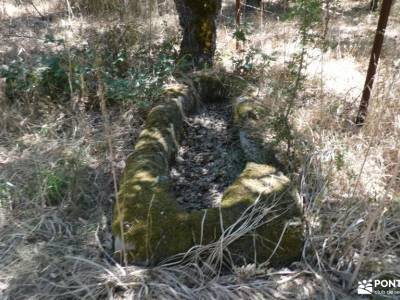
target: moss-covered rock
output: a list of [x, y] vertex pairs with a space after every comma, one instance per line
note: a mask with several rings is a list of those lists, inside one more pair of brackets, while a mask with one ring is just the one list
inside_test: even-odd
[[[211, 243], [219, 239], [223, 231], [237, 222], [250, 207], [258, 215], [262, 214], [261, 224], [239, 235], [228, 244], [226, 249], [235, 262], [263, 262], [267, 260], [274, 266], [286, 265], [300, 257], [303, 241], [303, 228], [301, 220], [301, 205], [289, 179], [282, 174], [277, 168], [271, 165], [249, 162], [234, 183], [225, 191], [220, 208], [212, 208], [201, 211], [184, 212], [179, 206], [173, 194], [169, 174], [170, 166], [183, 134], [182, 129], [184, 115], [191, 112], [197, 105], [196, 92], [184, 86], [178, 86], [165, 91], [166, 100], [160, 105], [151, 110], [146, 120], [145, 127], [139, 137], [133, 153], [128, 159], [121, 181], [114, 213], [112, 228], [116, 240], [115, 247], [117, 252], [125, 249], [129, 261], [136, 264], [155, 264], [173, 255], [185, 252], [195, 245]], [[241, 101], [235, 103], [234, 119], [239, 130], [248, 130], [261, 112], [255, 109], [251, 102]], [[254, 214], [241, 222], [254, 221]], [[209, 80], [199, 79], [200, 84]]]
[[223, 100], [227, 98], [229, 92], [227, 88], [227, 78], [225, 75], [212, 72], [207, 72], [203, 71], [201, 72], [197, 72], [192, 75], [194, 86], [198, 92], [200, 97], [203, 102], [217, 102]]
[[[259, 262], [263, 262], [270, 258], [271, 265], [284, 265], [297, 259], [300, 257], [303, 241], [302, 211], [300, 200], [290, 180], [274, 167], [270, 165], [251, 163], [250, 161], [237, 179], [225, 192], [221, 204], [223, 214], [234, 212], [236, 213], [244, 211], [248, 206], [256, 204], [256, 208], [265, 210], [264, 224], [232, 245], [232, 252], [234, 256], [249, 261], [253, 261], [252, 256]], [[277, 244], [279, 244], [273, 257], [271, 257]]]
[[162, 97], [169, 99], [173, 101], [177, 104], [181, 111], [184, 115], [188, 115], [195, 112], [199, 107], [200, 103], [199, 102], [199, 98], [198, 93], [195, 89], [191, 88], [191, 81], [188, 83], [181, 79], [182, 84], [173, 85], [166, 87], [162, 95]]
[[[221, 205], [221, 209], [215, 208], [207, 210], [203, 224], [201, 222], [205, 213], [191, 212], [190, 219], [195, 244], [201, 243], [199, 239], [202, 227], [202, 244], [211, 243], [221, 236], [221, 219], [222, 226], [225, 230], [241, 218], [247, 209], [253, 210], [259, 216], [263, 213], [263, 218], [256, 228], [244, 234], [228, 245], [226, 251], [229, 251], [230, 255], [234, 262], [238, 264], [255, 262], [260, 263], [267, 261], [274, 266], [283, 266], [299, 259], [303, 247], [304, 233], [301, 204], [298, 197], [289, 179], [272, 166], [252, 163], [248, 163], [245, 169], [232, 185], [225, 191]], [[249, 214], [234, 228], [238, 228], [250, 220], [254, 221], [254, 215]]]
[[[126, 249], [130, 261], [147, 264], [165, 255], [176, 254], [176, 251], [187, 251], [190, 241], [186, 238], [191, 233], [186, 225], [188, 214], [180, 211], [172, 193], [169, 178], [170, 163], [175, 156], [179, 141], [182, 137], [184, 113], [192, 110], [197, 100], [189, 90], [183, 86], [179, 86], [174, 89], [170, 89], [165, 93], [166, 101], [150, 111], [147, 117], [144, 130], [140, 134], [133, 153], [128, 159], [120, 184], [117, 200], [115, 205], [112, 228], [116, 241], [116, 250]], [[185, 238], [181, 239], [178, 233], [182, 231]]]
[[[134, 178], [123, 181], [118, 198], [131, 201], [125, 203], [124, 208], [128, 215], [136, 216], [128, 222], [124, 220], [128, 254], [129, 260], [135, 263], [155, 264], [173, 255], [185, 252], [195, 245], [212, 243], [221, 236], [222, 228], [226, 229], [237, 221], [246, 209], [258, 202], [253, 209], [266, 210], [264, 220], [257, 229], [246, 233], [229, 245], [225, 250], [229, 250], [231, 256], [236, 263], [263, 262], [269, 259], [271, 265], [278, 266], [286, 265], [300, 258], [303, 241], [303, 232], [300, 203], [292, 188], [288, 178], [271, 166], [248, 163], [245, 169], [237, 179], [225, 192], [222, 200], [221, 209], [211, 208], [203, 211], [183, 212], [177, 206], [170, 192], [169, 182], [157, 183], [157, 177], [149, 172], [136, 174]], [[118, 232], [119, 220], [114, 220], [114, 232]]]
[[[260, 127], [260, 119], [269, 117], [270, 113], [266, 108], [259, 104], [255, 98], [250, 96], [241, 96], [234, 99], [233, 104], [233, 117], [234, 123], [238, 131], [241, 146], [247, 160], [259, 163], [271, 164], [280, 168], [282, 168], [282, 166], [276, 158], [274, 146], [274, 135], [272, 130], [267, 130], [266, 128]], [[266, 132], [270, 132], [269, 136], [265, 136]]]

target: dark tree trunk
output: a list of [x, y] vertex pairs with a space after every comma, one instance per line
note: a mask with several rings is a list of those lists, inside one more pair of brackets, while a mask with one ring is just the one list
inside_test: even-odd
[[[241, 0], [236, 0], [235, 3], [235, 16], [236, 26], [236, 30], [239, 30], [241, 21]], [[240, 41], [238, 40], [236, 40], [236, 49], [239, 50], [240, 50]]]
[[386, 28], [393, 0], [383, 0], [374, 41], [371, 53], [369, 65], [363, 91], [359, 109], [355, 123], [360, 126], [363, 125], [368, 112], [368, 109], [371, 93], [373, 86], [377, 68], [379, 61]]
[[183, 38], [181, 44], [180, 56], [187, 58], [193, 63], [195, 67], [201, 67], [205, 65], [211, 66], [213, 62], [213, 58], [216, 47], [216, 20], [221, 7], [222, 0], [174, 0], [179, 17], [180, 25], [183, 30]]

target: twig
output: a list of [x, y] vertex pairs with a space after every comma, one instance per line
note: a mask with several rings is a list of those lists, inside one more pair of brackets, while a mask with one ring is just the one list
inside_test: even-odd
[[[114, 163], [114, 154], [111, 136], [111, 130], [109, 121], [109, 117], [107, 112], [106, 103], [104, 95], [104, 89], [99, 70], [97, 68], [96, 75], [98, 83], [98, 97], [99, 95], [101, 109], [104, 120], [104, 125], [106, 133], [106, 138], [109, 150], [110, 162], [113, 184], [115, 195], [115, 203], [117, 211], [119, 216], [121, 235], [122, 250], [122, 254], [123, 262], [126, 267], [127, 264], [127, 255], [126, 251], [124, 234], [123, 219], [122, 211], [120, 205], [118, 197], [118, 193], [117, 178]], [[97, 62], [98, 67], [101, 65], [100, 62]]]
[[29, 1], [29, 2], [31, 5], [43, 20], [44, 19], [47, 18], [41, 13], [33, 2], [34, 1]]

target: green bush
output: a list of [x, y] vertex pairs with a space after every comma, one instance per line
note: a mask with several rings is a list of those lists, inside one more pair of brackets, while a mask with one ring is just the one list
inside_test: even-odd
[[105, 86], [105, 98], [109, 103], [126, 102], [133, 102], [139, 106], [148, 107], [159, 97], [164, 83], [174, 69], [174, 62], [177, 56], [174, 49], [177, 40], [167, 41], [154, 47], [154, 51], [150, 56], [148, 49], [143, 49], [134, 51], [129, 49], [129, 45], [123, 44], [119, 49], [111, 40], [114, 34], [107, 32], [99, 36], [95, 42], [80, 48], [75, 47], [67, 48], [62, 41], [50, 37], [49, 42], [59, 43], [63, 47], [59, 50], [38, 55], [28, 60], [21, 57], [0, 68], [0, 76], [6, 78], [6, 96], [13, 101], [36, 101], [44, 98], [59, 102], [69, 101], [74, 94], [86, 97], [92, 105], [97, 106], [98, 75]]
[[242, 55], [236, 57], [232, 57], [232, 61], [234, 68], [235, 72], [241, 75], [245, 75], [249, 77], [253, 80], [258, 79], [253, 76], [262, 77], [269, 66], [270, 66], [271, 62], [276, 59], [272, 56], [265, 54], [261, 49], [252, 47]]
[[8, 66], [2, 68], [0, 75], [6, 78], [6, 96], [11, 99], [24, 98], [35, 95], [33, 94], [45, 95], [50, 98], [55, 99], [59, 97], [63, 98], [69, 94], [68, 85], [64, 84], [68, 81], [68, 76], [65, 67], [65, 60], [59, 56], [49, 55], [51, 56], [40, 56], [35, 58], [33, 64], [28, 63], [24, 59], [20, 58], [11, 62]]

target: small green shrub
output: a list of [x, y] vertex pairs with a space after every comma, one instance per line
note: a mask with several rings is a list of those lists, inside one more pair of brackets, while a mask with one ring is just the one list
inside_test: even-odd
[[43, 178], [43, 191], [44, 197], [46, 201], [46, 205], [52, 206], [59, 205], [66, 197], [69, 191], [71, 191], [74, 189], [75, 179], [76, 172], [78, 168], [77, 161], [73, 159], [60, 159], [55, 165], [49, 168], [45, 168], [41, 173], [41, 177]]
[[66, 175], [62, 173], [58, 172], [50, 172], [46, 175], [45, 180], [46, 203], [51, 206], [59, 204], [65, 196], [65, 192], [68, 186], [68, 178], [64, 176]]
[[31, 63], [25, 61], [24, 59], [20, 58], [11, 62], [7, 67], [1, 69], [0, 75], [6, 78], [6, 96], [11, 99], [25, 98], [36, 95], [34, 94], [43, 95], [52, 99], [60, 98], [65, 98], [69, 93], [67, 82], [68, 82], [68, 76], [65, 67], [65, 60], [59, 56], [52, 55], [48, 56], [39, 56]]
[[261, 78], [265, 72], [266, 68], [270, 66], [271, 62], [275, 60], [275, 57], [263, 53], [261, 49], [252, 47], [242, 55], [238, 57], [232, 57], [232, 62], [234, 67], [235, 73], [245, 76], [249, 76], [253, 81], [258, 79], [253, 77], [257, 75]]
[[128, 41], [122, 41], [120, 46], [113, 34], [107, 32], [99, 35], [93, 43], [80, 48], [75, 47], [67, 48], [62, 40], [56, 40], [50, 37], [48, 41], [64, 47], [59, 50], [39, 55], [28, 60], [21, 57], [10, 62], [7, 66], [3, 66], [0, 70], [0, 76], [6, 78], [6, 96], [13, 101], [36, 101], [44, 98], [58, 102], [69, 101], [74, 94], [87, 98], [91, 106], [98, 106], [97, 92], [98, 86], [98, 73], [105, 87], [105, 98], [110, 103], [117, 103], [122, 101], [135, 103], [139, 106], [147, 108], [159, 97], [164, 83], [174, 70], [176, 57], [175, 46], [178, 41], [174, 39], [155, 46], [150, 56], [148, 49], [133, 50], [129, 48]]
[[303, 147], [299, 142], [299, 138], [294, 130], [292, 122], [292, 117], [294, 110], [299, 103], [296, 102], [300, 92], [304, 90], [304, 83], [306, 79], [305, 71], [307, 67], [306, 59], [307, 55], [308, 47], [313, 45], [316, 41], [318, 35], [312, 31], [321, 23], [322, 6], [322, 2], [317, 0], [300, 0], [295, 2], [289, 13], [289, 18], [293, 18], [299, 20], [298, 28], [300, 47], [300, 51], [293, 54], [284, 71], [284, 76], [277, 82], [275, 82], [276, 87], [274, 92], [277, 96], [277, 98], [282, 99], [282, 103], [274, 114], [274, 119], [270, 121], [276, 135], [275, 137], [277, 146], [282, 142], [286, 145], [287, 159], [290, 164], [294, 166], [298, 160], [296, 153], [300, 151]]

